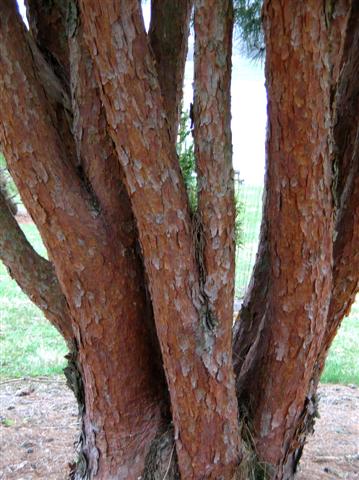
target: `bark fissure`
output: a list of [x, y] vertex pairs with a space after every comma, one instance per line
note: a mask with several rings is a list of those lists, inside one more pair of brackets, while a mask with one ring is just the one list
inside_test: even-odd
[[[330, 80], [328, 31], [321, 5], [314, 1], [299, 5], [294, 2], [271, 1], [265, 4], [267, 50], [266, 71], [268, 95], [268, 123], [266, 189], [268, 195], [264, 214], [267, 227], [262, 227], [262, 253], [268, 248], [269, 278], [268, 292], [256, 323], [263, 322], [263, 330], [255, 349], [255, 375], [248, 378], [248, 383], [245, 387], [253, 422], [255, 446], [260, 461], [272, 465], [271, 478], [292, 478], [297, 464], [297, 432], [305, 407], [307, 391], [320, 347], [327, 318], [332, 282], [332, 243], [333, 227], [330, 152], [329, 148], [331, 129]], [[301, 385], [293, 384], [290, 378], [302, 378]], [[293, 19], [290, 32], [286, 31], [286, 21]], [[281, 36], [281, 43], [274, 42], [277, 34]], [[296, 71], [297, 75], [289, 77], [288, 71]], [[290, 359], [296, 358], [295, 366]], [[316, 71], [320, 64], [321, 72]]]
[[[200, 300], [198, 274], [192, 240], [187, 196], [174, 148], [168, 137], [161, 92], [137, 1], [120, 1], [115, 9], [101, 6], [101, 20], [99, 6], [96, 2], [80, 2], [91, 52], [98, 51], [93, 57], [102, 87], [102, 98], [119, 158], [125, 174], [125, 181], [136, 219], [148, 277], [157, 330], [170, 392], [178, 458], [181, 475], [188, 479], [201, 477], [216, 478], [216, 472], [231, 475], [238, 460], [238, 430], [233, 380], [229, 377], [227, 382], [219, 383], [217, 378], [226, 377], [231, 358], [226, 350], [213, 355], [213, 339], [206, 335], [199, 320]], [[216, 431], [218, 443], [212, 447], [206, 439], [210, 431]], [[102, 36], [101, 44], [97, 43], [98, 28], [107, 34]], [[97, 17], [97, 26], [91, 21]], [[139, 128], [145, 134], [139, 136]], [[198, 426], [193, 429], [194, 421]]]
[[[114, 474], [130, 479], [137, 478], [142, 471], [147, 450], [161, 423], [162, 393], [152, 379], [156, 374], [153, 359], [156, 355], [147, 334], [148, 329], [146, 316], [149, 312], [142, 282], [136, 284], [136, 278], [142, 278], [142, 270], [135, 251], [135, 245], [127, 244], [129, 236], [123, 233], [122, 237], [109, 228], [105, 218], [96, 209], [76, 169], [74, 159], [68, 158], [62, 140], [52, 119], [51, 105], [43, 95], [42, 85], [38, 82], [32, 56], [26, 46], [26, 34], [12, 2], [5, 0], [0, 23], [0, 88], [2, 100], [2, 120], [0, 133], [5, 155], [24, 202], [40, 230], [70, 308], [83, 376], [86, 398], [83, 451], [86, 461], [86, 474], [106, 478]], [[128, 386], [125, 392], [118, 391], [118, 383]], [[17, 134], [20, 130], [25, 137], [25, 143]], [[33, 129], [34, 120], [38, 128]]]
[[[358, 66], [359, 4], [350, 0], [332, 2], [267, 0], [264, 7], [267, 48], [268, 126], [266, 184], [259, 248], [252, 278], [234, 333], [233, 351], [231, 333], [234, 276], [234, 215], [229, 96], [230, 85], [232, 21], [232, 0], [153, 0], [150, 30], [146, 35], [139, 0], [94, 1], [27, 0], [30, 30], [26, 32], [13, 0], [2, 0], [0, 23], [0, 139], [9, 167], [27, 208], [39, 228], [51, 261], [44, 260], [31, 248], [0, 194], [0, 256], [20, 285], [68, 341], [70, 348], [66, 377], [79, 403], [82, 422], [78, 461], [71, 474], [74, 479], [172, 480], [253, 478], [292, 479], [317, 410], [316, 390], [328, 348], [344, 315], [348, 312], [359, 286], [359, 137]], [[198, 210], [191, 213], [175, 147], [190, 15], [195, 6], [195, 76], [194, 129], [197, 162]], [[241, 447], [245, 460], [238, 471]]]

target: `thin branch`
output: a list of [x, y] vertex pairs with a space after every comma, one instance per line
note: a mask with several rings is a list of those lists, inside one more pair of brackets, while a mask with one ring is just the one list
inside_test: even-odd
[[33, 248], [26, 238], [10, 211], [0, 190], [0, 257], [11, 275], [22, 289], [29, 297], [42, 311], [46, 317], [60, 332], [69, 344], [74, 337], [71, 322], [71, 318], [66, 300], [62, 292], [53, 267], [50, 262], [41, 257]]
[[359, 82], [357, 73], [359, 69], [359, 6], [358, 2], [353, 3], [344, 50], [343, 64], [336, 94], [337, 115], [334, 130], [335, 153], [337, 180], [336, 186], [337, 204], [338, 208], [336, 217], [333, 268], [333, 288], [327, 323], [327, 329], [323, 341], [323, 362], [327, 351], [343, 318], [347, 315], [359, 289]]
[[71, 2], [60, 0], [53, 0], [50, 2], [46, 0], [25, 0], [27, 11], [27, 15], [29, 23], [29, 27], [35, 41], [40, 49], [46, 60], [52, 67], [57, 76], [67, 85], [68, 85], [70, 75], [69, 52], [67, 37], [67, 23], [71, 22], [70, 12]]
[[158, 78], [166, 111], [170, 134], [172, 142], [176, 142], [178, 126], [180, 115], [181, 101], [183, 93], [183, 83], [185, 63], [187, 53], [190, 17], [193, 4], [193, 0], [151, 0], [151, 20], [149, 32], [150, 43], [156, 60], [156, 67], [158, 74]]
[[224, 342], [231, 343], [231, 328], [233, 320], [234, 277], [235, 247], [234, 241], [235, 215], [234, 190], [232, 159], [232, 146], [230, 100], [233, 6], [230, 0], [220, 2], [213, 0], [207, 2], [195, 1], [194, 28], [195, 32], [194, 117], [194, 132], [198, 188], [198, 210], [203, 233], [203, 258], [198, 261], [203, 261], [202, 288], [203, 294], [208, 304], [208, 315], [210, 323], [222, 330]]
[[104, 109], [102, 104], [94, 67], [87, 46], [84, 41], [82, 25], [78, 19], [78, 27], [69, 39], [70, 62], [71, 68], [71, 85], [72, 107], [74, 114], [74, 120], [72, 129], [76, 145], [79, 169], [87, 188], [92, 191], [102, 213], [106, 218], [109, 228], [116, 230], [122, 244], [135, 247], [137, 240], [137, 234], [130, 201], [123, 182], [123, 173], [118, 161], [113, 141], [108, 131], [108, 127]]
[[10, 170], [24, 202], [36, 223], [53, 260], [58, 259], [64, 260], [69, 243], [74, 249], [73, 253], [78, 253], [79, 259], [83, 257], [84, 253], [78, 242], [78, 238], [96, 236], [98, 230], [96, 213], [91, 201], [91, 197], [83, 186], [73, 165], [72, 159], [68, 157], [54, 120], [53, 103], [45, 93], [38, 67], [27, 39], [28, 35], [25, 30], [14, 3], [10, 0], [3, 0], [0, 24], [0, 89], [2, 102], [0, 132], [1, 143]]

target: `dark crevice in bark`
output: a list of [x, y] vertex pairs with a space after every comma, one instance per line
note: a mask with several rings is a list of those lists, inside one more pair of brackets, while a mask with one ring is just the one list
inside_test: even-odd
[[67, 24], [70, 23], [71, 18], [69, 14], [70, 0], [25, 0], [25, 4], [27, 8], [27, 14], [30, 30], [34, 38], [46, 60], [49, 63], [56, 74], [68, 88], [69, 86], [69, 74], [70, 70], [69, 63], [69, 56], [67, 38]]
[[251, 376], [255, 374], [253, 370], [257, 363], [260, 350], [259, 346], [260, 340], [263, 334], [265, 313], [267, 306], [267, 299], [269, 280], [270, 266], [267, 227], [267, 221], [264, 214], [263, 215], [258, 250], [255, 263], [248, 288], [239, 314], [234, 326], [233, 339], [233, 361], [236, 380], [237, 393], [239, 398], [239, 403], [241, 403], [242, 392], [246, 391], [246, 382]]
[[335, 176], [334, 177], [334, 198], [339, 211], [345, 207], [347, 191], [351, 189], [346, 185], [352, 181], [351, 171], [356, 160], [353, 154], [353, 148], [357, 144], [358, 140], [359, 91], [357, 77], [357, 73], [359, 70], [359, 54], [358, 50], [359, 38], [359, 2], [353, 1], [345, 35], [345, 41], [341, 58], [341, 68], [335, 85], [334, 114], [333, 122], [334, 146], [333, 159]]
[[86, 433], [84, 427], [84, 416], [86, 411], [85, 402], [85, 390], [83, 381], [82, 370], [79, 362], [77, 346], [74, 345], [72, 349], [65, 357], [67, 360], [67, 365], [64, 369], [64, 373], [67, 385], [73, 393], [77, 402], [79, 419], [80, 421], [80, 431], [78, 440], [76, 444], [76, 453], [77, 457], [76, 461], [70, 464], [69, 480], [85, 480], [90, 479], [93, 472], [91, 472], [85, 449], [86, 441]]
[[143, 480], [180, 480], [180, 474], [179, 474], [175, 444], [173, 427], [172, 426], [159, 433], [152, 443], [146, 458], [144, 472], [142, 476]]
[[215, 334], [215, 330], [218, 323], [218, 319], [212, 306], [209, 298], [206, 292], [205, 287], [207, 275], [205, 264], [204, 256], [205, 238], [202, 221], [200, 213], [197, 211], [191, 214], [191, 222], [195, 256], [198, 271], [199, 283], [200, 299], [201, 301], [198, 310], [199, 319], [204, 329], [210, 334]]
[[180, 113], [185, 63], [188, 45], [189, 26], [193, 0], [151, 0], [151, 21], [148, 35], [153, 52], [155, 57], [157, 73], [167, 117], [170, 138], [173, 145], [176, 141]]

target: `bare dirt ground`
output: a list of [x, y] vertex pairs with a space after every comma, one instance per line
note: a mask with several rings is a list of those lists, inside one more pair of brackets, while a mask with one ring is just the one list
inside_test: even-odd
[[[73, 395], [67, 388], [62, 378], [38, 378], [4, 382], [0, 383], [0, 480], [28, 480], [33, 479], [64, 480], [68, 477], [69, 465], [74, 459], [74, 446], [78, 430], [77, 411]], [[320, 412], [321, 418], [317, 420], [315, 433], [306, 446], [297, 480], [341, 479], [359, 480], [359, 388], [334, 385], [321, 385], [320, 390]]]

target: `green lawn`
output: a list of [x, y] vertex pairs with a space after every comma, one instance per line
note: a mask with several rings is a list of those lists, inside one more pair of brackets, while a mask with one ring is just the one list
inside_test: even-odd
[[322, 376], [322, 381], [326, 383], [331, 383], [354, 384], [359, 385], [359, 295], [357, 295], [357, 299], [351, 310], [350, 316], [344, 319], [339, 331], [332, 345], [326, 362], [325, 369]]
[[[66, 345], [59, 333], [48, 322], [43, 316], [41, 311], [29, 301], [27, 297], [10, 277], [4, 265], [0, 261], [0, 378], [11, 378], [29, 376], [49, 375], [61, 373], [65, 363]], [[29, 240], [40, 254], [45, 255], [45, 249], [35, 226], [31, 224], [21, 225]]]
[[[27, 376], [52, 375], [60, 373], [65, 365], [66, 346], [59, 334], [43, 317], [39, 309], [32, 304], [17, 285], [9, 276], [4, 266], [0, 263], [0, 378], [11, 378]], [[344, 320], [341, 328], [331, 348], [322, 381], [332, 383], [355, 384], [359, 385], [359, 297], [349, 317]], [[241, 186], [239, 190], [239, 199], [242, 204], [242, 214], [243, 244], [237, 251], [236, 294], [239, 298], [243, 295], [255, 257], [261, 211], [261, 187], [245, 187]], [[23, 226], [25, 233], [38, 252], [45, 256], [45, 250], [36, 228], [32, 224]]]

